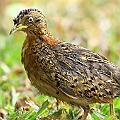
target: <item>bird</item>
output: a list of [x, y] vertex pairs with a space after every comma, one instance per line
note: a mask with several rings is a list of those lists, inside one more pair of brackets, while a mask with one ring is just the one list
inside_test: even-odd
[[13, 19], [14, 25], [9, 34], [12, 34], [18, 31], [22, 31], [26, 33], [26, 38], [23, 43], [21, 55], [21, 61], [24, 66], [26, 72], [28, 77], [31, 82], [41, 93], [45, 95], [54, 97], [71, 105], [75, 106], [80, 107], [84, 110], [84, 114], [82, 115], [81, 120], [85, 120], [90, 112], [90, 104], [97, 103], [108, 103], [110, 106], [110, 114], [114, 114], [114, 107], [113, 103], [113, 99], [120, 96], [120, 68], [105, 57], [97, 53], [91, 51], [79, 45], [75, 45], [71, 43], [65, 42], [53, 36], [49, 31], [47, 27], [47, 22], [46, 18], [42, 12], [38, 9], [32, 8], [28, 8], [30, 9], [25, 9], [20, 11], [16, 18]]

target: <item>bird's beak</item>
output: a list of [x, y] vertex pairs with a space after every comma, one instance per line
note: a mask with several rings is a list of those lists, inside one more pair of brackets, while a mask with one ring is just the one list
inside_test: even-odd
[[18, 24], [14, 25], [13, 29], [11, 29], [10, 34], [13, 34], [14, 32], [21, 31], [23, 29], [28, 27], [21, 24], [17, 25]]

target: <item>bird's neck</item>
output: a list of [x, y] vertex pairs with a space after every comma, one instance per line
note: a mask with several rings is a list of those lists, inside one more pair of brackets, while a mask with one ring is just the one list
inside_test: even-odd
[[46, 34], [44, 34], [40, 36], [43, 40], [44, 42], [52, 46], [53, 45], [58, 44], [63, 42], [53, 36], [47, 29], [45, 33]]
[[[45, 30], [43, 34], [43, 32], [37, 31], [40, 32], [36, 34], [36, 33], [27, 34], [28, 39], [29, 38], [35, 38], [33, 39], [35, 40], [39, 39], [42, 45], [42, 43], [44, 43], [48, 45], [53, 46], [53, 47], [58, 44], [63, 43], [63, 42], [56, 38], [47, 30]], [[29, 43], [30, 41], [33, 42], [33, 40], [31, 39], [32, 40], [29, 39]]]

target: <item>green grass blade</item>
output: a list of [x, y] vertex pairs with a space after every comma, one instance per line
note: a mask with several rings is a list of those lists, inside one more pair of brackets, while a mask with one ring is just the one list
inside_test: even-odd
[[59, 117], [62, 113], [62, 109], [61, 109], [58, 111], [53, 113], [53, 114], [47, 117], [51, 118], [55, 118]]
[[48, 107], [49, 103], [47, 99], [42, 105], [38, 111], [37, 114], [38, 115], [40, 114]]

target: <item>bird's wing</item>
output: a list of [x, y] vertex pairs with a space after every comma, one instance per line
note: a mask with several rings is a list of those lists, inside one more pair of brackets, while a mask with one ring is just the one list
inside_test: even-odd
[[98, 97], [106, 97], [110, 98], [116, 96], [120, 96], [120, 69], [104, 57], [100, 55], [90, 51], [84, 48], [80, 47], [67, 43], [65, 44], [64, 42], [64, 45], [58, 45], [55, 58], [57, 59], [56, 65], [59, 72], [56, 72], [56, 79], [59, 81], [61, 81], [58, 87], [59, 88], [67, 94], [74, 97], [80, 95], [80, 96], [93, 97], [97, 96]]

